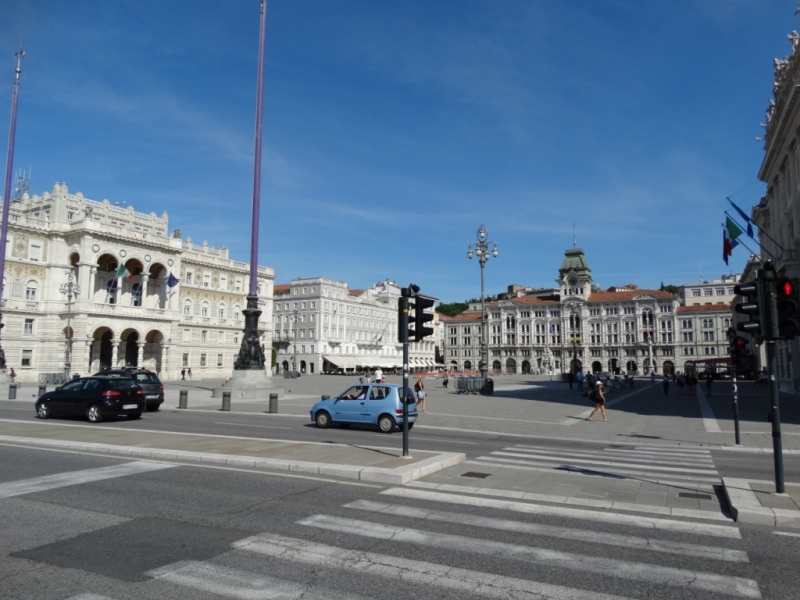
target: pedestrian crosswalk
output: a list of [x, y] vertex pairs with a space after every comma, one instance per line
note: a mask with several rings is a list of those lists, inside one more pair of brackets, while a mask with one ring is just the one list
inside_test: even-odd
[[701, 449], [668, 448], [647, 446], [623, 447], [608, 446], [593, 450], [572, 450], [554, 447], [519, 444], [474, 459], [481, 462], [539, 469], [551, 469], [596, 475], [607, 475], [635, 477], [656, 481], [674, 481], [714, 484], [720, 483], [720, 477], [709, 451]]
[[[758, 583], [749, 576], [749, 559], [739, 530], [733, 523], [707, 522], [701, 519], [666, 518], [562, 506], [539, 502], [482, 497], [477, 495], [403, 486], [392, 487], [309, 514], [279, 527], [277, 532], [264, 532], [234, 541], [229, 550], [208, 560], [188, 560], [162, 566], [147, 573], [164, 597], [192, 597], [192, 590], [229, 598], [253, 599], [322, 600], [403, 597], [587, 600], [620, 600], [640, 598], [762, 598]], [[100, 599], [83, 593], [72, 600]]]

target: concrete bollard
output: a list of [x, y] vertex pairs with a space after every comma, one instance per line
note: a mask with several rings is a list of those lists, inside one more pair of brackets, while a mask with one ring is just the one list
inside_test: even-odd
[[222, 411], [230, 411], [231, 401], [231, 393], [229, 392], [223, 392], [222, 401]]
[[187, 409], [188, 405], [188, 390], [180, 390], [179, 395], [179, 404], [178, 409]]
[[38, 389], [38, 393], [37, 397], [39, 397], [45, 393], [46, 393], [46, 385], [39, 385]]
[[12, 400], [16, 399], [17, 395], [17, 384], [12, 382], [9, 386], [8, 400]]
[[270, 393], [269, 398], [269, 413], [278, 413], [278, 393]]

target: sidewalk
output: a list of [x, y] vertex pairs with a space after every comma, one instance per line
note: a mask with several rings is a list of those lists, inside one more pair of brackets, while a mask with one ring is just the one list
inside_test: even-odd
[[106, 427], [100, 429], [94, 426], [73, 424], [25, 423], [18, 421], [0, 420], [0, 442], [27, 446], [103, 453], [127, 458], [156, 459], [194, 463], [265, 469], [337, 477], [390, 484], [403, 484], [465, 461], [466, 456], [462, 453], [414, 451], [412, 456], [404, 458], [400, 450], [393, 448], [322, 443], [300, 442], [202, 434], [190, 434]]

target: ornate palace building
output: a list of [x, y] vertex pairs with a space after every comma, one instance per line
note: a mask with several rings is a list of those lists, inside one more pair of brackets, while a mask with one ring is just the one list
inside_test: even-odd
[[[357, 371], [378, 367], [391, 370], [402, 368], [402, 344], [398, 344], [398, 303], [401, 289], [396, 283], [388, 280], [374, 284], [370, 289], [350, 290], [346, 282], [322, 278], [296, 278], [289, 284], [275, 285], [274, 328], [274, 345], [279, 348], [277, 367], [282, 371], [298, 371], [305, 374]], [[435, 369], [435, 351], [437, 340], [435, 335], [409, 345], [409, 367], [411, 371], [426, 371]]]
[[[558, 287], [546, 289], [529, 289], [513, 286], [499, 300], [486, 303], [489, 370], [499, 373], [566, 372], [570, 369], [606, 373], [649, 374], [652, 369], [661, 374], [696, 369], [701, 361], [725, 356], [727, 351], [726, 331], [731, 322], [730, 304], [718, 303], [688, 307], [680, 307], [679, 296], [661, 290], [647, 290], [628, 285], [600, 291], [593, 284], [590, 268], [581, 249], [567, 250], [556, 280]], [[481, 325], [480, 304], [475, 304], [467, 312], [455, 317], [443, 317], [445, 361], [451, 371], [476, 371], [480, 357]]]
[[[179, 229], [169, 236], [167, 215], [137, 213], [132, 207], [121, 208], [106, 201], [97, 202], [68, 192], [66, 184], [56, 184], [51, 193], [23, 197], [11, 203], [4, 280], [2, 345], [9, 368], [14, 368], [18, 381], [41, 381], [64, 374], [69, 334], [71, 330], [71, 372], [87, 375], [106, 367], [133, 365], [152, 369], [166, 379], [180, 377], [180, 370], [191, 368], [194, 377], [229, 377], [240, 346], [249, 280], [249, 264], [229, 259], [227, 249], [193, 244], [190, 238], [182, 239]], [[271, 347], [273, 269], [259, 266], [259, 294], [262, 317], [262, 344]], [[68, 295], [70, 281], [80, 289]]]

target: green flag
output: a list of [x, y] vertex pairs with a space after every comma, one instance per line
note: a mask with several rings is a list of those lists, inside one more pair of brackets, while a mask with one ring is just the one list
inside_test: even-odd
[[736, 240], [739, 236], [743, 234], [743, 230], [729, 217], [726, 217], [726, 227], [728, 234], [728, 238], [732, 241]]

